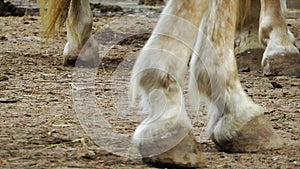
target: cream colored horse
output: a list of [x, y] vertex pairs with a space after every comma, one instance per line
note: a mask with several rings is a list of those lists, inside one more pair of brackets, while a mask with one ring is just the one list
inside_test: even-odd
[[[137, 128], [133, 136], [133, 142], [138, 148], [145, 161], [150, 163], [193, 167], [201, 166], [204, 162], [200, 147], [195, 140], [191, 130], [192, 126], [184, 106], [182, 88], [186, 73], [190, 64], [190, 93], [192, 93], [191, 101], [198, 105], [201, 96], [206, 99], [210, 106], [208, 131], [212, 140], [224, 151], [231, 152], [254, 152], [280, 148], [284, 144], [272, 127], [268, 120], [264, 117], [262, 109], [249, 98], [242, 88], [238, 76], [234, 48], [237, 43], [235, 39], [239, 39], [238, 46], [240, 51], [256, 46], [256, 40], [266, 47], [263, 57], [262, 64], [265, 74], [285, 72], [287, 69], [281, 66], [285, 62], [299, 66], [299, 52], [293, 44], [294, 38], [287, 28], [279, 0], [169, 0], [152, 35], [138, 57], [132, 72], [130, 94], [132, 101], [140, 94], [143, 100], [142, 106], [149, 117], [141, 124]], [[88, 1], [84, 0], [64, 0], [58, 1], [49, 1], [50, 5], [46, 17], [46, 34], [48, 35], [54, 30], [56, 22], [62, 23], [67, 20], [68, 42], [65, 47], [64, 54], [64, 64], [73, 64], [83, 44], [85, 44], [91, 33], [92, 17]], [[40, 0], [40, 5], [44, 6], [44, 1]], [[293, 73], [293, 69], [286, 72]]]

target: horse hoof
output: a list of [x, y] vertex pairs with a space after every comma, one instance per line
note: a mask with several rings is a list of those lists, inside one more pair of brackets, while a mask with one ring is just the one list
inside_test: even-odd
[[272, 54], [269, 54], [273, 52], [268, 52], [268, 50], [266, 50], [264, 55], [263, 58], [262, 67], [263, 65], [263, 71], [264, 75], [268, 76], [277, 75], [300, 77], [300, 55], [297, 49], [296, 48], [293, 50], [283, 50], [283, 52], [276, 52]]
[[75, 67], [73, 66], [80, 67], [98, 67], [100, 63], [100, 59], [99, 55], [98, 44], [96, 40], [92, 37], [85, 43], [85, 45], [81, 48], [78, 47], [78, 48], [71, 50], [69, 43], [66, 44], [63, 55], [63, 65], [66, 66], [70, 66]]
[[90, 60], [85, 59], [85, 61], [83, 58], [76, 56], [65, 56], [63, 62], [63, 64], [64, 66], [79, 67], [91, 68], [98, 67], [100, 62], [100, 58], [96, 57], [88, 59]]
[[78, 56], [64, 56], [63, 59], [64, 57], [63, 61], [63, 65], [66, 66], [70, 66], [74, 67], [76, 63]]
[[212, 135], [212, 137], [213, 141], [221, 147], [219, 148], [223, 151], [232, 153], [243, 152], [256, 152], [270, 150], [278, 149], [282, 147], [283, 143], [282, 139], [278, 136], [265, 116], [261, 115], [256, 117], [250, 121], [239, 131], [238, 131], [237, 135], [230, 140], [228, 141], [219, 141], [218, 144]]
[[143, 160], [144, 162], [153, 166], [160, 167], [169, 167], [196, 168], [205, 165], [205, 160], [202, 154], [201, 149], [199, 145], [194, 137], [190, 132], [181, 142], [171, 149], [161, 154], [150, 157], [144, 157]]

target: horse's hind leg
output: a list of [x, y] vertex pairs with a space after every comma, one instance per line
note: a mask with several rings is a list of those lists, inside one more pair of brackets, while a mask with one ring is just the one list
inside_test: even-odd
[[[191, 60], [191, 72], [195, 78], [190, 81], [191, 87], [195, 96], [194, 100], [198, 101], [197, 97], [198, 91], [207, 97], [211, 104], [210, 119], [208, 126], [208, 130], [214, 142], [220, 146], [222, 150], [230, 152], [252, 152], [280, 148], [282, 145], [282, 141], [273, 129], [271, 125], [263, 115], [261, 108], [257, 105], [247, 96], [240, 83], [238, 76], [233, 49], [234, 47], [234, 37], [236, 26], [238, 3], [242, 1], [211, 1], [209, 8], [210, 12], [204, 18], [200, 28], [203, 33], [199, 35], [195, 49], [196, 51]], [[198, 83], [193, 85], [194, 80]]]
[[[64, 48], [63, 55], [64, 58], [63, 63], [65, 65], [69, 65], [74, 66], [78, 58], [82, 63], [92, 66], [90, 65], [98, 62], [98, 47], [96, 41], [90, 37], [92, 28], [93, 17], [89, 2], [88, 0], [71, 0], [71, 3], [66, 23], [67, 27], [67, 43]], [[79, 59], [78, 57], [79, 53], [80, 55]]]

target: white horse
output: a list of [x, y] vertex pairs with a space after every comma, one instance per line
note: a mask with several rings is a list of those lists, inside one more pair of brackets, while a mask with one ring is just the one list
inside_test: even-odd
[[[194, 167], [200, 166], [204, 161], [200, 148], [190, 131], [192, 127], [184, 106], [182, 88], [189, 64], [191, 99], [197, 106], [200, 102], [200, 96], [203, 96], [210, 105], [208, 131], [213, 141], [223, 150], [229, 152], [254, 152], [280, 148], [284, 143], [275, 132], [268, 120], [264, 117], [262, 109], [251, 100], [243, 90], [238, 77], [234, 48], [236, 44], [239, 52], [260, 45], [265, 45], [265, 51], [263, 55], [262, 66], [265, 74], [283, 74], [290, 75], [298, 72], [289, 68], [299, 67], [299, 53], [294, 44], [295, 38], [287, 28], [283, 12], [285, 8], [285, 1], [274, 0], [169, 0], [152, 35], [142, 50], [136, 62], [132, 72], [130, 95], [132, 100], [141, 94], [143, 109], [150, 115], [143, 123], [138, 126], [133, 136], [133, 142], [138, 148], [145, 161], [150, 163]], [[92, 14], [88, 0], [49, 0], [49, 7], [44, 17], [47, 36], [54, 30], [56, 21], [63, 24], [66, 20], [68, 41], [63, 52], [65, 65], [74, 64], [80, 51], [86, 42], [94, 49], [86, 52], [95, 52], [97, 47], [93, 40], [87, 41], [90, 37], [92, 22]], [[47, 0], [39, 0], [40, 4], [43, 10]], [[82, 58], [88, 61], [98, 58]]]

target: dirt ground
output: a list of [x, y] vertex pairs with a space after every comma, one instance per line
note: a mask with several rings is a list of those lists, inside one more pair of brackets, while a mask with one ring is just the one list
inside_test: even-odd
[[[0, 17], [0, 42], [1, 46], [0, 53], [0, 168], [116, 168], [120, 169], [131, 168], [152, 168], [142, 163], [141, 158], [133, 158], [114, 154], [97, 145], [84, 130], [74, 108], [74, 98], [72, 87], [74, 68], [62, 66], [62, 59], [61, 55], [65, 42], [65, 31], [49, 40], [48, 46], [40, 36], [40, 22], [38, 16], [27, 16], [25, 17]], [[218, 151], [214, 144], [202, 133], [205, 122], [206, 113], [198, 115], [199, 121], [193, 120], [195, 127], [194, 131], [203, 149], [203, 153], [207, 160], [206, 168], [300, 168], [300, 79], [289, 77], [265, 77], [259, 71], [241, 72], [240, 77], [242, 84], [250, 97], [264, 108], [264, 113], [270, 120], [273, 126], [279, 134], [287, 143], [283, 149], [257, 153], [242, 153], [230, 154]], [[125, 108], [127, 104], [112, 97], [126, 95], [126, 86], [128, 82], [128, 76], [112, 78], [119, 65], [126, 57], [137, 54], [142, 47], [148, 37], [148, 34], [142, 34], [124, 40], [111, 48], [99, 67], [97, 77], [95, 81], [96, 86], [95, 93], [96, 99], [106, 113], [106, 117], [118, 132], [131, 135], [139, 121], [130, 119], [130, 115], [121, 121], [115, 120], [123, 117], [109, 112], [117, 101]], [[94, 33], [106, 24], [118, 20], [120, 16], [100, 16], [94, 17]], [[291, 29], [298, 39], [300, 38], [300, 20], [289, 19]], [[131, 20], [132, 24], [140, 25], [135, 29], [151, 29], [141, 23]], [[152, 19], [153, 23], [158, 19], [155, 14]], [[126, 73], [131, 73], [129, 68]]]

